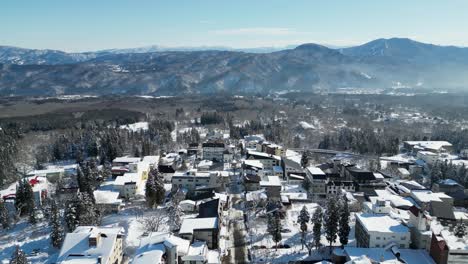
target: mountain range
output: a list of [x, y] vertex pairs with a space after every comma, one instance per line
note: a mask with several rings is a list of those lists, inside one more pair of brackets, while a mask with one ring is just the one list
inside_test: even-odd
[[312, 43], [283, 49], [271, 48], [240, 50], [221, 47], [181, 48], [170, 48], [155, 46], [132, 49], [112, 49], [93, 52], [71, 53], [54, 50], [38, 50], [4, 46], [0, 46], [0, 95], [49, 96], [68, 94], [82, 94], [103, 95], [107, 94], [156, 95], [206, 94], [218, 92], [239, 93], [259, 93], [290, 90], [315, 91], [330, 91], [353, 88], [372, 89], [412, 87], [420, 87], [434, 89], [467, 89], [468, 79], [468, 48], [427, 44], [404, 38], [378, 39], [359, 46], [343, 48], [332, 48]]

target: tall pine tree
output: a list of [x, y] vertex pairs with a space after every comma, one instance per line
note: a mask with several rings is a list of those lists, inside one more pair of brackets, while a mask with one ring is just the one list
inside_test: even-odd
[[326, 207], [326, 211], [324, 216], [324, 220], [325, 236], [328, 242], [329, 242], [330, 252], [331, 254], [332, 249], [332, 245], [336, 240], [338, 232], [338, 221], [340, 216], [339, 213], [339, 208], [337, 200], [337, 197], [334, 195], [330, 195], [327, 200]]
[[94, 203], [94, 200], [86, 193], [79, 193], [76, 198], [68, 203], [65, 212], [65, 220], [68, 231], [72, 232], [77, 226], [96, 225], [100, 224], [100, 214]]
[[51, 228], [51, 234], [50, 234], [52, 246], [56, 248], [60, 248], [62, 244], [64, 237], [64, 232], [61, 220], [60, 213], [59, 209], [55, 201], [52, 201], [51, 204], [50, 222]]
[[4, 230], [10, 227], [10, 219], [8, 210], [5, 204], [1, 198], [0, 201], [0, 222]]
[[300, 224], [301, 236], [302, 249], [304, 249], [304, 245], [306, 242], [306, 236], [308, 228], [308, 224], [310, 220], [310, 215], [306, 207], [304, 205], [299, 214], [297, 222]]
[[349, 221], [350, 215], [350, 213], [347, 201], [345, 199], [341, 199], [340, 213], [339, 224], [339, 230], [338, 232], [339, 240], [342, 246], [343, 247], [348, 244], [348, 239], [350, 231]]
[[321, 243], [320, 244], [321, 238], [321, 234], [323, 219], [323, 211], [321, 207], [319, 205], [314, 212], [313, 217], [312, 215], [313, 231], [313, 242], [314, 246], [318, 249], [320, 247]]
[[456, 225], [454, 229], [454, 234], [459, 238], [464, 238], [466, 234], [466, 228], [465, 224], [461, 218], [458, 223]]
[[272, 238], [275, 243], [275, 248], [277, 251], [278, 245], [278, 243], [281, 241], [282, 237], [281, 231], [282, 227], [281, 222], [280, 215], [278, 211], [274, 211], [268, 215], [268, 231]]
[[12, 256], [10, 260], [10, 264], [25, 264], [29, 263], [27, 259], [26, 254], [17, 246], [15, 251]]

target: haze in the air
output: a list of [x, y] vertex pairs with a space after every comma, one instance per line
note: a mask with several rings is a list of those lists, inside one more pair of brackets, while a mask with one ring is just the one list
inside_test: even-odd
[[335, 46], [346, 46], [360, 44], [377, 38], [406, 37], [429, 43], [447, 45], [468, 46], [468, 34], [463, 34], [468, 27], [468, 0], [438, 1], [425, 0], [411, 1], [399, 0], [382, 2], [373, 0], [351, 1], [281, 1], [277, 0], [263, 1], [155, 1], [148, 0], [136, 1], [93, 1], [89, 0], [73, 1], [45, 0], [41, 1], [2, 1], [0, 12], [0, 44], [29, 48], [44, 49], [55, 49], [67, 51], [84, 51], [117, 48], [129, 48], [153, 45], [173, 47], [198, 47], [202, 46], [243, 48], [264, 47], [283, 47], [296, 44], [313, 42]]

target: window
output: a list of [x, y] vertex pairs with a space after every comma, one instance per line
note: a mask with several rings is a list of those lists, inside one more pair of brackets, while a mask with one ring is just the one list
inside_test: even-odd
[[378, 236], [375, 238], [378, 240], [382, 239]]
[[375, 247], [380, 247], [379, 243], [378, 245], [377, 243]]
[[402, 240], [406, 240], [406, 236], [402, 236], [401, 239]]

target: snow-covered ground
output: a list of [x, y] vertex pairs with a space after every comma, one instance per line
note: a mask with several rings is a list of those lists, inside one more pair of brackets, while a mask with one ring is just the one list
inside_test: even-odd
[[120, 129], [127, 129], [134, 132], [143, 131], [141, 130], [145, 131], [148, 130], [148, 122], [136, 122], [138, 123], [129, 124], [120, 126]]
[[[291, 248], [286, 248], [274, 249], [275, 244], [267, 230], [267, 217], [264, 216], [254, 217], [252, 221], [248, 241], [251, 241], [252, 251], [255, 256], [254, 260], [258, 263], [286, 263], [290, 261], [305, 260], [320, 260], [329, 258], [329, 249], [324, 245], [329, 245], [323, 233], [321, 238], [321, 242], [323, 246], [320, 250], [313, 250], [309, 257], [307, 248], [302, 249], [300, 227], [297, 221], [298, 216], [304, 205], [307, 209], [311, 217], [319, 204], [313, 203], [293, 203], [290, 207], [286, 207], [286, 217], [281, 221], [283, 226], [282, 239], [279, 245], [287, 245]], [[348, 245], [351, 246], [355, 245], [354, 230], [354, 216], [352, 213], [350, 222], [351, 230]], [[307, 240], [311, 242], [312, 236], [311, 231], [313, 225], [309, 223]], [[332, 246], [340, 246], [339, 237]]]
[[49, 237], [50, 232], [50, 228], [46, 222], [39, 223], [35, 225], [31, 225], [27, 221], [23, 220], [9, 230], [0, 230], [0, 263], [8, 263], [17, 245], [25, 252], [28, 257], [28, 260], [32, 263], [54, 263], [59, 251], [59, 250], [52, 247]]

